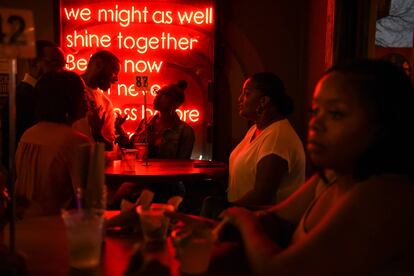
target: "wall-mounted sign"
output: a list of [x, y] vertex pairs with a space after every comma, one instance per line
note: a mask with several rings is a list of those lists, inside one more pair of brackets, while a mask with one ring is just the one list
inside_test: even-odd
[[35, 47], [34, 24], [32, 11], [28, 10], [12, 9], [6, 9], [0, 8], [0, 57], [5, 58], [14, 58], [18, 57], [27, 58], [32, 58], [36, 56]]
[[[201, 155], [208, 158], [210, 156], [206, 126], [211, 123], [211, 105], [208, 101], [208, 89], [213, 77], [214, 41], [214, 9], [212, 0], [188, 1], [184, 0], [132, 1], [61, 0], [60, 10], [61, 16], [61, 46], [66, 55], [67, 69], [82, 73], [86, 68], [90, 55], [101, 49], [110, 50], [121, 59], [121, 70], [118, 83], [112, 86], [108, 94], [114, 105], [116, 111], [124, 115], [128, 115], [125, 127], [127, 131], [132, 132], [144, 116], [144, 111], [148, 117], [154, 113], [153, 102], [155, 91], [162, 86], [185, 79], [188, 83], [185, 95], [185, 103], [177, 110], [177, 114], [194, 128], [196, 135], [196, 142], [193, 152], [193, 158], [197, 158]], [[149, 81], [149, 87], [136, 87], [136, 76], [147, 77]], [[147, 109], [145, 112], [143, 105], [145, 91], [148, 91]]]

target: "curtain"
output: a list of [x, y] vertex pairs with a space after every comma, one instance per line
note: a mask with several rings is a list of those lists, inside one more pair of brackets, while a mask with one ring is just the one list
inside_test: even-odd
[[371, 25], [373, 20], [372, 16], [373, 2], [376, 0], [335, 0], [335, 14], [333, 40], [333, 64], [351, 59], [368, 57], [369, 55], [372, 35]]

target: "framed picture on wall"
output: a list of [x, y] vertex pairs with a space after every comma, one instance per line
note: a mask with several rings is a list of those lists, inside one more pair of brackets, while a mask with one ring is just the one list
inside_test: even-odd
[[414, 0], [379, 0], [377, 3], [377, 16], [375, 24], [375, 43], [373, 47], [373, 57], [387, 60], [402, 68], [410, 77], [414, 81], [413, 63], [414, 63], [413, 39], [414, 35]]

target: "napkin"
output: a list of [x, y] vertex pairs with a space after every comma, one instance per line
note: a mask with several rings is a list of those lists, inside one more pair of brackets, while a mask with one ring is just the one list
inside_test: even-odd
[[113, 217], [105, 222], [105, 226], [108, 228], [117, 227], [128, 227], [137, 225], [139, 217], [135, 209], [139, 205], [150, 206], [154, 196], [154, 194], [151, 190], [144, 189], [139, 197], [135, 203], [129, 201], [124, 199], [121, 202], [121, 209], [119, 214]]
[[174, 210], [178, 210], [179, 205], [180, 205], [183, 200], [183, 197], [179, 196], [173, 196], [175, 197], [171, 197], [167, 202], [169, 204], [171, 204], [174, 208]]
[[151, 204], [154, 196], [154, 194], [152, 191], [145, 189], [141, 192], [141, 193], [137, 200], [135, 202], [131, 202], [125, 199], [122, 199], [121, 204], [121, 209], [120, 207], [121, 212], [125, 212], [135, 208], [139, 205], [145, 206], [143, 207], [148, 209]]

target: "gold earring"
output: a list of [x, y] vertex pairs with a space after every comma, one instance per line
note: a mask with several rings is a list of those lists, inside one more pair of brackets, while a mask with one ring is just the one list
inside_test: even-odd
[[264, 109], [263, 105], [260, 104], [256, 109], [256, 111], [258, 115], [262, 115], [264, 111]]

